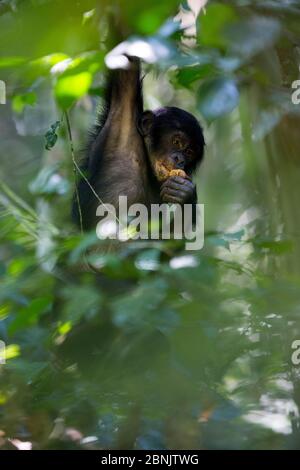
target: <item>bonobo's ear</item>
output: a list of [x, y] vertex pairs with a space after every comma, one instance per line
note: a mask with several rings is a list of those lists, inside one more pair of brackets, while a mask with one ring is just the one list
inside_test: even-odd
[[151, 130], [155, 117], [154, 113], [150, 111], [144, 111], [138, 123], [138, 129], [141, 135], [144, 136], [148, 135]]

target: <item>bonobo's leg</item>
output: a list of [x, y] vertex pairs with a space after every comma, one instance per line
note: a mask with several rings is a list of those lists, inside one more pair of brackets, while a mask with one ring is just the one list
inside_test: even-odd
[[[119, 195], [124, 195], [128, 197], [128, 204], [145, 199], [141, 192], [144, 191], [147, 172], [146, 168], [144, 143], [137, 129], [137, 122], [143, 110], [143, 103], [140, 76], [140, 64], [138, 59], [129, 58], [129, 66], [127, 70], [120, 69], [111, 72], [107, 93], [104, 113], [100, 114], [99, 119], [101, 123], [97, 128], [90, 143], [83, 169], [90, 183], [102, 202], [113, 204], [117, 209]], [[81, 179], [78, 188], [81, 211], [83, 219], [83, 225], [85, 229], [92, 228], [96, 221], [96, 212], [99, 202], [84, 179]], [[75, 220], [79, 221], [79, 215], [75, 198], [73, 210]]]

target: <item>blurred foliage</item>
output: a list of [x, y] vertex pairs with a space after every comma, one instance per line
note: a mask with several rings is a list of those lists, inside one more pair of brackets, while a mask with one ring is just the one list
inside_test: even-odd
[[[0, 366], [0, 448], [20, 448], [22, 441], [38, 448], [212, 449], [217, 448], [253, 449], [300, 448], [300, 392], [299, 369], [291, 363], [292, 342], [300, 337], [299, 315], [300, 259], [298, 203], [299, 195], [299, 130], [300, 108], [291, 103], [291, 84], [298, 78], [300, 57], [299, 30], [300, 6], [298, 1], [245, 0], [180, 2], [173, 0], [158, 1], [32, 0], [0, 1], [0, 78], [7, 83], [7, 106], [0, 106], [1, 131], [0, 204], [0, 339], [6, 343], [6, 364]], [[121, 43], [122, 51], [135, 51], [145, 62], [145, 96], [148, 107], [172, 103], [194, 112], [204, 125], [207, 144], [206, 159], [198, 176], [199, 198], [206, 205], [206, 229], [205, 248], [199, 252], [185, 252], [182, 242], [123, 243], [112, 249], [106, 241], [96, 241], [94, 233], [80, 236], [70, 222], [70, 201], [73, 184], [71, 143], [78, 153], [104, 87], [106, 54]], [[69, 138], [65, 117], [70, 117], [73, 142]], [[91, 264], [98, 267], [97, 273], [89, 268]]]

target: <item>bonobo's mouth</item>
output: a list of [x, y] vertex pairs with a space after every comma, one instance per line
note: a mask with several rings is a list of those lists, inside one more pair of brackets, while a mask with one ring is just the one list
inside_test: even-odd
[[189, 178], [187, 174], [186, 174], [184, 170], [177, 168], [173, 166], [169, 169], [164, 163], [157, 161], [154, 165], [154, 169], [156, 177], [159, 182], [163, 182], [169, 178], [169, 177], [173, 177], [178, 176], [182, 178]]
[[157, 180], [161, 182], [165, 181], [168, 177], [169, 177], [170, 173], [174, 168], [168, 168], [165, 164], [160, 161], [156, 161], [154, 165], [154, 169]]

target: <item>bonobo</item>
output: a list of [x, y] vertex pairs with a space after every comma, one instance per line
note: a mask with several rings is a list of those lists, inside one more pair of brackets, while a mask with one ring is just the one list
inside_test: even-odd
[[[105, 106], [92, 133], [85, 158], [81, 168], [89, 183], [82, 177], [77, 186], [82, 218], [82, 226], [86, 230], [96, 227], [97, 221], [96, 212], [99, 202], [89, 185], [93, 188], [103, 203], [112, 205], [117, 209], [120, 196], [127, 196], [128, 207], [135, 203], [145, 204], [147, 208], [152, 204], [166, 203], [193, 204], [197, 202], [196, 188], [191, 178], [194, 171], [203, 158], [204, 142], [202, 130], [197, 120], [189, 113], [176, 107], [166, 107], [151, 111], [143, 111], [142, 83], [140, 76], [140, 62], [138, 58], [128, 57], [128, 69], [112, 70], [106, 93]], [[73, 218], [79, 224], [80, 217], [77, 198], [74, 196], [73, 209]]]

